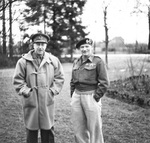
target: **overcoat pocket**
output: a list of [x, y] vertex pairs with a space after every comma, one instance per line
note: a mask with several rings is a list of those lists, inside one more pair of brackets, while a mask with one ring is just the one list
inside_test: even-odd
[[25, 98], [26, 97], [22, 96], [22, 100], [23, 106], [24, 108], [29, 107], [36, 107], [36, 103], [35, 96], [34, 94], [36, 94], [35, 91], [36, 90], [31, 90], [33, 91], [29, 92], [29, 97]]
[[51, 90], [48, 89], [47, 94], [47, 106], [49, 106], [53, 104], [54, 102], [54, 94], [53, 96]]

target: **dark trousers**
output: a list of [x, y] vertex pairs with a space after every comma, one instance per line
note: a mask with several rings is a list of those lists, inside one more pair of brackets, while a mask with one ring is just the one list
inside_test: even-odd
[[[41, 130], [43, 129], [40, 130], [41, 136], [41, 143], [54, 143], [54, 129], [52, 128], [49, 130]], [[26, 129], [27, 135], [27, 143], [38, 143], [38, 130], [32, 130]]]

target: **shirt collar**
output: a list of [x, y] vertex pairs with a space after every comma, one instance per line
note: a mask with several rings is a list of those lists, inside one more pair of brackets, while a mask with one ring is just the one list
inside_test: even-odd
[[43, 59], [45, 52], [44, 54], [40, 56], [38, 55], [33, 51], [32, 55], [33, 59], [37, 59], [38, 58]]
[[92, 55], [88, 58], [92, 63], [94, 56], [94, 55]]
[[[88, 61], [92, 62], [94, 57], [93, 53], [86, 61]], [[82, 55], [79, 59], [79, 61], [83, 62], [82, 61]]]

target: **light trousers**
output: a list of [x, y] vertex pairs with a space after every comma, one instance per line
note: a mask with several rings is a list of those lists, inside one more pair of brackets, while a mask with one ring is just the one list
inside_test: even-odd
[[102, 127], [101, 110], [101, 100], [98, 102], [97, 103], [93, 97], [94, 93], [94, 91], [86, 92], [80, 92], [75, 90], [75, 91], [73, 94], [71, 101], [72, 112], [71, 119], [72, 120], [76, 143], [104, 143], [104, 141], [102, 131]]

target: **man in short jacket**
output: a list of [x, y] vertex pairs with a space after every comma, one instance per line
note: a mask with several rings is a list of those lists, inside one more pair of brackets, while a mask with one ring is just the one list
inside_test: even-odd
[[89, 38], [85, 38], [81, 40], [76, 44], [76, 48], [80, 50], [81, 54], [79, 58], [74, 61], [72, 70], [72, 74], [70, 84], [71, 96], [72, 120], [75, 137], [75, 142], [78, 143], [104, 143], [104, 141], [102, 131], [101, 106], [102, 108], [101, 99], [104, 95], [106, 92], [109, 85], [109, 81], [107, 71], [105, 64], [101, 58], [93, 54], [93, 40]]

